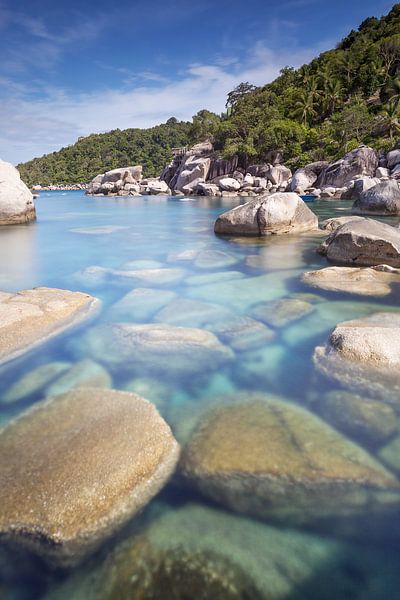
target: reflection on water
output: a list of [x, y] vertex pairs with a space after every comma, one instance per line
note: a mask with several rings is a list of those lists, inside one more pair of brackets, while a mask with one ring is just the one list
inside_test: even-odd
[[26, 225], [18, 225], [11, 227], [4, 226], [0, 227], [0, 285], [2, 291], [13, 291], [32, 287], [37, 280], [37, 271], [39, 267], [37, 263], [37, 255], [36, 238], [37, 228]]
[[[363, 298], [315, 290], [300, 281], [303, 272], [326, 266], [326, 261], [314, 251], [322, 238], [318, 233], [254, 239], [219, 238], [212, 233], [216, 216], [237, 204], [236, 198], [198, 198], [184, 203], [181, 198], [154, 197], [130, 198], [88, 198], [80, 192], [42, 194], [37, 201], [37, 224], [0, 229], [0, 288], [9, 291], [41, 285], [90, 292], [104, 302], [97, 320], [63, 336], [0, 369], [0, 421], [4, 423], [44, 396], [98, 379], [99, 385], [134, 391], [153, 400], [180, 440], [187, 440], [201, 414], [244, 391], [275, 395], [317, 413], [381, 460], [394, 472], [400, 471], [400, 457], [397, 416], [392, 408], [378, 412], [360, 434], [360, 419], [366, 418], [359, 400], [352, 401], [316, 374], [311, 359], [315, 347], [324, 342], [330, 330], [340, 321], [398, 308], [400, 285], [384, 298]], [[0, 590], [0, 597], [28, 600], [44, 596], [49, 585], [50, 598], [288, 598], [395, 598], [400, 581], [396, 540], [391, 529], [393, 514], [366, 528], [354, 522], [350, 539], [339, 539], [334, 522], [309, 532], [300, 527], [292, 529], [266, 521], [262, 523], [209, 504], [193, 490], [170, 485], [122, 535], [126, 538], [108, 547], [59, 587], [62, 574], [50, 575], [37, 566], [24, 580], [17, 568]], [[350, 202], [327, 201], [310, 205], [322, 219], [349, 212]], [[187, 328], [201, 329], [194, 345], [186, 334]], [[339, 418], [342, 410], [349, 410], [349, 424]], [[153, 345], [151, 336], [157, 326], [158, 345]], [[368, 398], [368, 408], [373, 411], [374, 398]], [[126, 341], [139, 340], [133, 347]], [[399, 219], [386, 219], [394, 225]], [[139, 583], [146, 580], [146, 591]]]

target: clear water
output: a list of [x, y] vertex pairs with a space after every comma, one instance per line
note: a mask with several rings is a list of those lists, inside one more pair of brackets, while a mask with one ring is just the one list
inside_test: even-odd
[[[99, 325], [120, 321], [136, 323], [166, 322], [187, 327], [203, 327], [218, 332], [223, 324], [236, 316], [254, 317], [255, 306], [285, 298], [304, 298], [311, 303], [311, 312], [282, 327], [274, 327], [274, 340], [255, 336], [239, 347], [236, 340], [224, 340], [233, 344], [235, 358], [219, 368], [205, 362], [200, 371], [184, 367], [176, 370], [157, 363], [119, 368], [117, 355], [111, 368], [112, 384], [115, 389], [133, 389], [152, 399], [179, 436], [185, 428], [184, 421], [194, 408], [214, 397], [243, 390], [271, 392], [293, 402], [312, 408], [312, 401], [330, 389], [329, 383], [316, 377], [311, 358], [315, 347], [325, 341], [330, 330], [340, 321], [366, 315], [378, 310], [396, 310], [399, 304], [400, 290], [395, 288], [392, 294], [383, 298], [367, 298], [316, 291], [303, 284], [300, 277], [302, 272], [326, 266], [326, 260], [314, 252], [321, 239], [313, 233], [264, 239], [227, 239], [214, 236], [213, 224], [219, 214], [237, 204], [238, 199], [144, 197], [140, 198], [89, 198], [79, 192], [43, 193], [37, 201], [38, 222], [32, 225], [0, 228], [0, 290], [11, 291], [40, 286], [57, 287], [89, 292], [102, 300], [102, 310], [95, 320], [54, 340], [4, 367], [0, 371], [0, 422], [4, 423], [42, 397], [43, 391], [32, 393], [18, 402], [2, 403], [1, 397], [20, 377], [39, 365], [58, 360], [74, 363], [86, 358], [102, 359], [87, 342], [88, 331]], [[302, 596], [298, 590], [271, 597], [294, 598], [395, 598], [400, 580], [397, 567], [400, 556], [396, 544], [383, 533], [379, 543], [367, 539], [349, 543], [356, 556], [366, 551], [373, 566], [365, 571], [346, 573], [354, 583], [353, 588], [341, 587], [340, 573], [321, 591], [321, 572], [330, 576], [329, 559], [307, 575]], [[26, 599], [43, 597], [47, 589], [56, 586], [61, 575], [53, 576], [37, 567], [34, 577], [4, 584], [5, 597]], [[179, 511], [188, 500], [206, 506], [205, 500], [187, 496], [188, 492], [168, 488], [149, 507], [150, 512], [159, 503], [165, 513]], [[93, 266], [114, 270], [173, 269], [157, 279], [127, 279], [117, 274], [86, 271]], [[157, 303], [136, 301], [132, 310], [115, 304], [136, 287], [159, 291]], [[349, 214], [350, 202], [325, 201], [308, 205], [322, 218]], [[319, 535], [314, 532], [312, 543], [331, 544], [335, 538], [334, 530]], [[271, 534], [278, 553], [280, 536], [289, 535], [278, 528], [265, 531], [265, 547]], [[169, 311], [164, 306], [182, 299], [212, 304], [205, 316], [198, 304], [173, 304]], [[254, 554], [263, 552], [263, 525], [259, 524]], [[257, 522], [236, 517], [245, 535]], [[293, 541], [292, 556], [300, 552]], [[228, 513], [221, 510], [221, 524]]]

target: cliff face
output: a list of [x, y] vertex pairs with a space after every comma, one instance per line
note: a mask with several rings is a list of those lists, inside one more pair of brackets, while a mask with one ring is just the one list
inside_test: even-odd
[[223, 159], [218, 157], [214, 151], [213, 145], [208, 141], [194, 145], [191, 149], [182, 148], [174, 149], [174, 157], [172, 161], [164, 170], [161, 175], [160, 179], [166, 182], [171, 189], [186, 193], [192, 193], [199, 183], [212, 182], [215, 178], [224, 176], [233, 173], [236, 169], [238, 165], [238, 156], [231, 159]]

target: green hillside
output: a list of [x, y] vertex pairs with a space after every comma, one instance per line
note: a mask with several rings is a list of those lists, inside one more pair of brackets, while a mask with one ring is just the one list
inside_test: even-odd
[[52, 153], [17, 166], [23, 180], [29, 185], [39, 184], [87, 182], [99, 173], [121, 166], [142, 164], [145, 176], [158, 176], [163, 168], [171, 159], [171, 148], [187, 145], [190, 127], [190, 123], [178, 121], [174, 118], [170, 118], [166, 123], [147, 129], [132, 128], [124, 130], [117, 129], [103, 134], [94, 134], [81, 138], [74, 144]]
[[228, 95], [227, 110], [219, 116], [204, 109], [193, 117], [192, 123], [180, 122], [171, 117], [165, 124], [145, 130], [136, 129], [116, 130], [103, 134], [95, 134], [79, 139], [77, 143], [61, 150], [18, 166], [24, 180], [30, 184], [67, 183], [89, 180], [98, 173], [126, 164], [142, 164], [146, 176], [158, 175], [171, 158], [170, 148], [211, 138], [219, 152], [226, 157], [238, 154], [241, 166], [260, 161], [270, 160], [279, 152], [288, 166], [297, 167], [313, 161], [338, 157], [363, 142], [387, 150], [400, 143], [400, 4], [395, 4], [389, 14], [380, 19], [373, 17], [366, 19], [356, 31], [352, 31], [336, 47], [296, 70], [286, 66], [272, 83], [257, 88], [248, 83], [242, 83]]
[[395, 4], [387, 16], [380, 19], [372, 17], [365, 20], [357, 31], [353, 31], [332, 50], [324, 53], [310, 63], [297, 70], [286, 66], [275, 81], [257, 89], [246, 83], [242, 84], [228, 96], [227, 114], [210, 129], [217, 147], [227, 156], [239, 154], [243, 166], [249, 162], [269, 159], [274, 152], [282, 152], [286, 164], [293, 167], [317, 160], [336, 157], [364, 142], [383, 149], [393, 148], [400, 140], [400, 4]]

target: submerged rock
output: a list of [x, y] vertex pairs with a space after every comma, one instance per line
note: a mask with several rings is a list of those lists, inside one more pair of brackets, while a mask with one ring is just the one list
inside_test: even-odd
[[120, 323], [100, 326], [93, 328], [87, 332], [82, 343], [85, 351], [95, 359], [107, 365], [110, 369], [132, 373], [133, 370], [141, 373], [162, 373], [167, 377], [171, 377], [201, 373], [204, 369], [215, 370], [233, 358], [233, 352], [221, 343], [213, 333], [202, 329], [178, 327], [166, 324], [153, 324], [137, 325], [125, 323]]
[[395, 435], [398, 429], [397, 418], [393, 408], [381, 402], [367, 398], [341, 390], [335, 390], [324, 395], [320, 402], [318, 411], [320, 415], [338, 430], [369, 447], [380, 446]]
[[283, 299], [272, 302], [259, 305], [254, 307], [252, 311], [253, 316], [261, 320], [274, 327], [280, 328], [309, 314], [314, 310], [314, 307], [307, 301], [301, 299], [291, 298], [283, 298]]
[[78, 387], [105, 388], [111, 388], [112, 384], [112, 379], [106, 370], [99, 364], [89, 359], [86, 359], [74, 364], [67, 372], [63, 374], [47, 387], [46, 392], [46, 397], [54, 396]]
[[352, 209], [353, 214], [358, 215], [380, 215], [385, 216], [396, 215], [400, 215], [400, 187], [396, 181], [392, 180], [383, 181], [362, 193], [358, 199], [354, 203]]
[[277, 193], [266, 195], [239, 206], [219, 216], [215, 224], [215, 233], [223, 234], [264, 236], [274, 234], [294, 233], [316, 229], [318, 225], [318, 218], [307, 206], [297, 194], [291, 193]]
[[154, 320], [158, 322], [185, 327], [197, 327], [209, 329], [222, 321], [230, 321], [236, 316], [230, 310], [219, 304], [208, 303], [181, 297], [174, 299], [166, 306], [156, 314]]
[[133, 394], [90, 388], [82, 388], [37, 404], [0, 431], [0, 502], [2, 509], [0, 515], [0, 539], [26, 547], [56, 565], [71, 566], [77, 563], [137, 513], [161, 488], [174, 470], [180, 449], [168, 426], [151, 403]]
[[253, 395], [248, 401], [212, 410], [204, 417], [183, 451], [178, 471], [187, 485], [193, 486], [208, 497], [235, 511], [295, 525], [322, 524], [334, 519], [336, 532], [357, 533], [360, 519], [367, 521], [399, 508], [400, 486], [396, 479], [381, 465], [362, 449], [342, 436], [313, 414], [297, 406], [269, 396]]
[[163, 268], [141, 269], [113, 269], [96, 266], [91, 266], [76, 275], [78, 280], [90, 285], [98, 286], [107, 283], [124, 286], [133, 285], [151, 285], [160, 286], [178, 283], [182, 280], [185, 274], [184, 270], [180, 268]]
[[339, 228], [343, 224], [357, 221], [363, 218], [358, 216], [352, 215], [354, 216], [335, 217], [326, 219], [320, 223], [321, 228], [329, 232], [332, 232]]
[[233, 316], [227, 319], [223, 322], [218, 323], [212, 327], [212, 331], [225, 343], [231, 346], [235, 351], [244, 351], [262, 346], [271, 342], [275, 337], [275, 332], [264, 324], [256, 320], [246, 316]]
[[109, 312], [110, 317], [116, 320], [124, 321], [128, 320], [134, 322], [145, 322], [150, 320], [157, 312], [177, 297], [173, 291], [139, 287], [129, 292], [113, 305]]
[[66, 290], [47, 288], [37, 288], [16, 293], [0, 293], [0, 363], [8, 361], [18, 356], [85, 319], [100, 306], [100, 301], [90, 295]]
[[54, 361], [40, 366], [33, 369], [20, 378], [3, 393], [0, 398], [0, 402], [6, 404], [16, 402], [24, 399], [31, 395], [38, 393], [61, 374], [68, 370], [73, 365], [69, 362], [61, 361]]
[[197, 257], [194, 262], [194, 264], [197, 268], [204, 269], [211, 269], [226, 268], [231, 266], [237, 263], [238, 259], [234, 256], [225, 252], [220, 251], [216, 250], [204, 250], [199, 252]]
[[302, 277], [302, 281], [313, 287], [328, 291], [361, 295], [366, 296], [384, 296], [390, 294], [392, 290], [392, 284], [400, 284], [400, 273], [394, 273], [382, 271], [375, 268], [343, 267], [330, 267], [326, 268], [304, 273]]
[[288, 529], [279, 529], [213, 508], [192, 503], [177, 507], [157, 504], [147, 510], [147, 523], [114, 547], [112, 551], [84, 566], [45, 598], [49, 600], [115, 600], [131, 598], [137, 600], [181, 600], [185, 599], [208, 600], [280, 600], [286, 599], [311, 600], [349, 598], [368, 600], [384, 599], [388, 589], [397, 589], [399, 582], [397, 555], [374, 548], [370, 550], [351, 546], [345, 543]]
[[32, 194], [20, 177], [18, 170], [10, 163], [0, 160], [0, 225], [8, 225], [26, 223], [36, 220], [36, 213]]
[[378, 456], [379, 460], [386, 466], [391, 470], [400, 475], [400, 436], [397, 436], [392, 440], [379, 451]]
[[325, 377], [338, 383], [343, 387], [359, 393], [364, 393], [371, 397], [400, 407], [400, 314], [393, 312], [380, 312], [367, 317], [344, 322], [337, 325], [331, 334], [326, 345], [317, 347], [314, 353], [314, 362], [316, 367]]
[[343, 264], [367, 266], [385, 264], [396, 267], [400, 267], [400, 230], [389, 225], [372, 219], [362, 219], [355, 221], [349, 222], [342, 225], [330, 234], [326, 241], [318, 249], [320, 254], [324, 255], [331, 261]]

